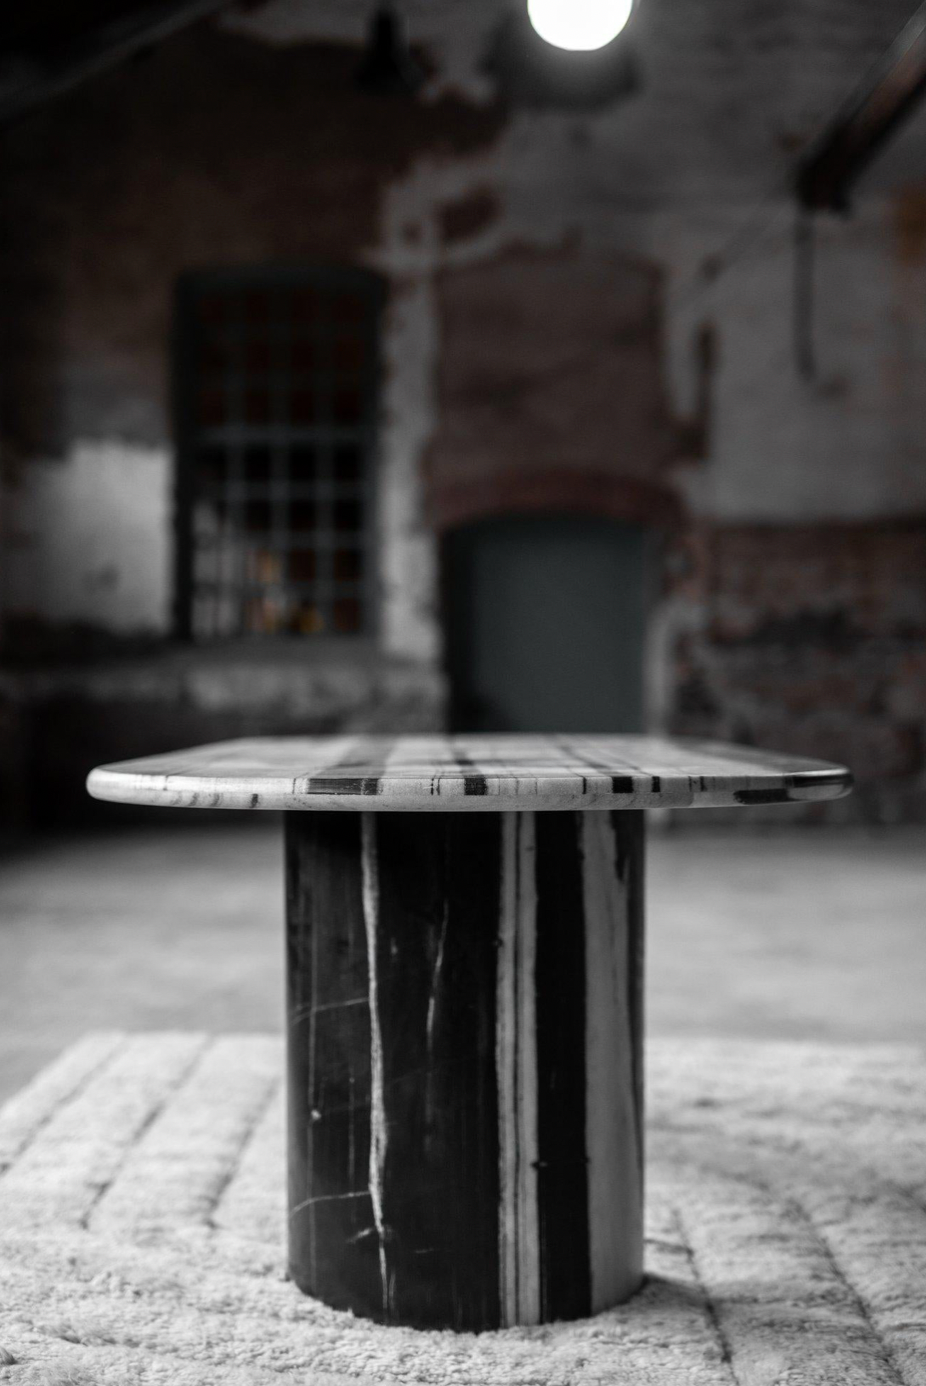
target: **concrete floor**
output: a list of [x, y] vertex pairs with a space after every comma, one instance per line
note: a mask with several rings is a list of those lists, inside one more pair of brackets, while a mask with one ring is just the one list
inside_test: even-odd
[[[282, 855], [278, 821], [269, 817], [221, 826], [142, 827], [90, 838], [40, 842], [0, 859], [0, 1101], [80, 1033], [92, 1028], [278, 1030], [282, 1011]], [[754, 835], [724, 830], [651, 834], [649, 882], [648, 1025], [650, 1033], [926, 1041], [926, 829], [782, 829]]]

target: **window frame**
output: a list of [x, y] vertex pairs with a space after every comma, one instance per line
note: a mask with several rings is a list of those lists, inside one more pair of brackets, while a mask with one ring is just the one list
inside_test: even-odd
[[[177, 640], [213, 647], [243, 640], [263, 647], [278, 642], [307, 649], [331, 642], [356, 644], [375, 640], [379, 627], [377, 476], [381, 419], [382, 323], [387, 283], [379, 273], [359, 266], [268, 264], [234, 266], [187, 271], [177, 279], [171, 330], [171, 400], [174, 431], [173, 529], [175, 546], [173, 604], [173, 630]], [[212, 294], [275, 290], [295, 291], [317, 287], [328, 293], [343, 291], [359, 294], [367, 304], [370, 351], [360, 378], [369, 407], [365, 423], [344, 426], [350, 441], [360, 441], [363, 464], [358, 486], [364, 514], [360, 545], [365, 560], [360, 581], [361, 626], [355, 631], [326, 630], [317, 634], [242, 632], [228, 636], [198, 637], [193, 622], [195, 544], [194, 510], [197, 494], [197, 456], [204, 443], [197, 407], [197, 393], [200, 383], [196, 307], [202, 297]], [[331, 447], [337, 440], [338, 426], [330, 422], [304, 426]]]

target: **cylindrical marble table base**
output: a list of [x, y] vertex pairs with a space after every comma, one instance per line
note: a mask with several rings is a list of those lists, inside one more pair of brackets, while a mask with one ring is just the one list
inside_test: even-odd
[[286, 815], [289, 1080], [289, 1222], [291, 1274], [300, 1288], [332, 1305], [387, 1323], [472, 1330], [584, 1316], [618, 1303], [636, 1290], [642, 1280], [642, 987], [644, 818], [641, 811], [577, 812], [293, 812]]

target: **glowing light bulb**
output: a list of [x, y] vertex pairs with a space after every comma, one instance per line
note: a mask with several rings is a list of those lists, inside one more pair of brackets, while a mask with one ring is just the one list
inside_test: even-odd
[[587, 51], [601, 48], [613, 40], [626, 25], [633, 7], [633, 0], [527, 0], [527, 10], [531, 24], [540, 37], [556, 47], [574, 51]]

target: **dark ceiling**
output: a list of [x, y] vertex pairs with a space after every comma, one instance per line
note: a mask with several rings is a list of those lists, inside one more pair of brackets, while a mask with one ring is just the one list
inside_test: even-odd
[[129, 0], [35, 0], [31, 3], [8, 7], [0, 18], [0, 121], [13, 119], [97, 72], [166, 37], [181, 28], [222, 8], [228, 0], [149, 0], [145, 3], [133, 3]]

